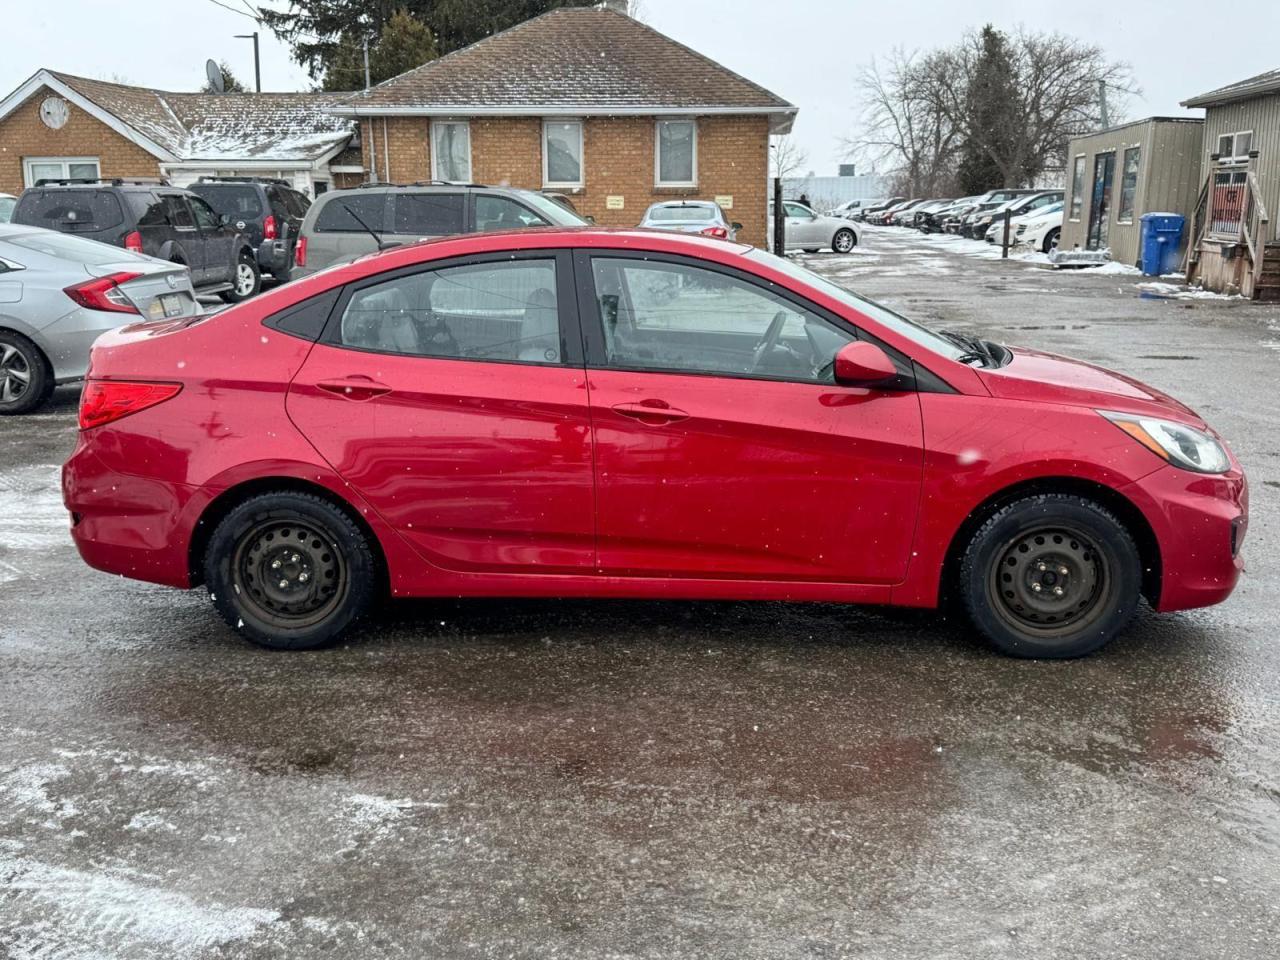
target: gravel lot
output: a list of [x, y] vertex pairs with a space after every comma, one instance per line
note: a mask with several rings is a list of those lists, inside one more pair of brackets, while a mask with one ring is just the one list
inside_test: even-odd
[[1134, 278], [971, 256], [975, 246], [871, 229], [853, 255], [803, 258], [822, 272], [922, 319], [1105, 363], [1172, 391], [1225, 433], [1252, 476], [1249, 576], [1227, 605], [1179, 616], [1144, 613], [1130, 632], [1094, 658], [1070, 663], [1025, 663], [992, 655], [959, 625], [843, 607], [772, 604], [490, 601], [396, 604], [344, 649], [278, 656], [248, 647], [220, 624], [205, 597], [112, 578], [84, 568], [67, 536], [56, 471], [74, 443], [76, 390], [62, 390], [48, 411], [0, 427], [0, 868], [0, 956], [12, 958], [770, 958], [1273, 957], [1280, 934], [1280, 667], [1275, 624], [1280, 621], [1280, 398], [1280, 309], [1234, 301], [1143, 298]]

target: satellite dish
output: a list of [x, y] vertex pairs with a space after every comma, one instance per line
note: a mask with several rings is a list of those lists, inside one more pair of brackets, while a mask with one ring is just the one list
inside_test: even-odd
[[225, 84], [221, 68], [216, 61], [209, 58], [206, 62], [206, 74], [211, 89], [216, 93], [220, 94], [225, 92]]

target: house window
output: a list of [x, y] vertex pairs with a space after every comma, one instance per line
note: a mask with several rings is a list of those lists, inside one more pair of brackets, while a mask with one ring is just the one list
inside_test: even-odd
[[1133, 223], [1136, 190], [1138, 177], [1140, 154], [1140, 148], [1135, 147], [1124, 150], [1118, 222], [1127, 223]]
[[1081, 218], [1083, 207], [1083, 196], [1085, 165], [1085, 155], [1075, 157], [1073, 170], [1070, 209], [1070, 220], [1078, 222]]
[[466, 183], [471, 181], [471, 151], [468, 121], [433, 121], [431, 128], [432, 177], [437, 180]]
[[25, 179], [25, 186], [32, 187], [41, 179], [91, 179], [100, 177], [99, 159], [95, 157], [80, 157], [76, 158], [30, 158], [24, 161]]
[[549, 120], [544, 122], [543, 135], [543, 184], [548, 187], [580, 187], [584, 185], [583, 170], [583, 127], [580, 121]]
[[697, 143], [696, 122], [692, 120], [659, 120], [656, 127], [655, 183], [659, 186], [696, 186], [697, 177], [696, 150]]
[[1252, 148], [1253, 131], [1245, 131], [1220, 135], [1218, 142], [1218, 155], [1221, 162], [1247, 161]]

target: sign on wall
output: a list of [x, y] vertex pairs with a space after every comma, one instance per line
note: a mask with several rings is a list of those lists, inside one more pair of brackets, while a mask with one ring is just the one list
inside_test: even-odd
[[612, 210], [620, 210], [624, 209], [624, 196], [618, 195], [611, 195], [606, 197], [606, 208]]
[[733, 195], [718, 195], [714, 197], [714, 202], [723, 209], [728, 210], [733, 208]]

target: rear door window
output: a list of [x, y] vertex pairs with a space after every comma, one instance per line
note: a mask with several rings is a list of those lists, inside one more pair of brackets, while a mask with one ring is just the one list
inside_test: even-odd
[[67, 232], [94, 232], [119, 226], [124, 220], [124, 213], [115, 192], [107, 190], [77, 189], [58, 190], [30, 190], [23, 194], [15, 211], [14, 218], [17, 222]]
[[190, 209], [182, 196], [169, 194], [163, 197], [168, 219], [177, 229], [194, 229], [195, 223]]
[[315, 231], [321, 233], [366, 233], [366, 228], [360, 221], [375, 231], [382, 232], [386, 229], [385, 218], [386, 194], [382, 192], [356, 195], [334, 195], [323, 206], [315, 224]]
[[462, 193], [428, 192], [408, 192], [394, 194], [394, 233], [427, 236], [441, 236], [461, 233], [464, 228], [464, 197]]

